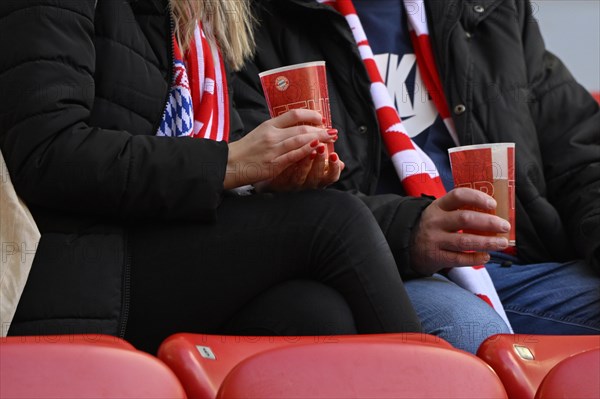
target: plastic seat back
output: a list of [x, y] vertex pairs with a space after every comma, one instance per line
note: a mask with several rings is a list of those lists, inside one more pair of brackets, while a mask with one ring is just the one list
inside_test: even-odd
[[507, 398], [501, 382], [491, 368], [480, 359], [463, 351], [426, 345], [367, 342], [355, 342], [336, 345], [309, 344], [275, 349], [255, 355], [243, 361], [232, 370], [225, 379], [218, 393], [218, 398], [225, 399], [257, 398], [270, 399], [303, 398], [462, 398]]
[[185, 392], [173, 372], [158, 359], [148, 354], [136, 350], [126, 342], [110, 336], [91, 336], [66, 335], [62, 336], [13, 337], [0, 339], [0, 398], [71, 398], [75, 399], [96, 398], [186, 398]]
[[568, 357], [581, 352], [600, 347], [600, 336], [566, 336], [511, 334], [499, 334], [490, 337], [483, 342], [478, 350], [477, 355], [494, 369], [503, 383], [510, 398], [533, 399], [540, 384], [548, 372], [558, 363]]
[[535, 399], [566, 398], [589, 399], [596, 399], [600, 398], [600, 349], [590, 350], [591, 351], [582, 352], [567, 358], [560, 362], [550, 370], [540, 385], [536, 394]]
[[423, 345], [432, 345], [436, 347], [451, 348], [450, 344], [435, 336], [424, 334], [380, 334], [364, 335], [269, 337], [265, 336], [229, 336], [180, 333], [167, 338], [160, 347], [158, 353], [159, 358], [173, 370], [183, 385], [188, 397], [198, 399], [206, 398], [211, 399], [215, 398], [222, 382], [226, 376], [238, 363], [247, 358], [261, 352], [276, 348], [295, 346], [310, 343], [317, 343], [333, 346], [343, 343], [352, 342], [364, 342], [417, 343]]

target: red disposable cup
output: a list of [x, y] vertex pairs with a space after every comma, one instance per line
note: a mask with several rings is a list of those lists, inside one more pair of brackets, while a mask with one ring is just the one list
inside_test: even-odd
[[[332, 127], [325, 65], [324, 61], [307, 62], [269, 70], [259, 73], [261, 82], [271, 117], [275, 117], [294, 109], [309, 109], [318, 111], [323, 116], [325, 123], [317, 126], [329, 129]], [[328, 153], [333, 152], [333, 142], [327, 145]]]
[[[509, 241], [509, 245], [514, 246], [516, 242], [515, 207], [515, 143], [497, 143], [456, 147], [448, 149], [455, 187], [468, 187], [484, 192], [493, 197], [497, 203], [496, 211], [475, 210], [494, 214], [508, 221], [511, 225], [510, 233], [498, 234], [498, 236], [506, 237]], [[479, 231], [465, 231], [465, 233], [484, 235], [497, 235]]]

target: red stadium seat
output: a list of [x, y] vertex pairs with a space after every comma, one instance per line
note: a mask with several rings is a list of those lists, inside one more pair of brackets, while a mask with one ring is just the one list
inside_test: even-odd
[[541, 383], [534, 399], [574, 398], [581, 399], [596, 399], [600, 398], [600, 349], [596, 349], [579, 353], [565, 359], [552, 368]]
[[509, 397], [514, 398], [533, 399], [543, 379], [553, 367], [566, 358], [580, 352], [600, 347], [600, 336], [565, 336], [506, 334], [499, 334], [490, 337], [483, 342], [478, 350], [477, 355], [492, 367], [504, 384]]
[[186, 398], [183, 388], [171, 370], [156, 358], [135, 349], [128, 343], [115, 337], [96, 335], [66, 335], [58, 336], [12, 337], [0, 339], [0, 398], [78, 398], [132, 398]]
[[218, 335], [186, 334], [174, 334], [164, 341], [158, 352], [158, 357], [173, 370], [183, 385], [188, 397], [198, 399], [205, 398], [214, 399], [222, 382], [226, 376], [238, 363], [247, 358], [258, 353], [275, 348], [295, 346], [311, 343], [334, 347], [342, 343], [367, 342], [372, 341], [398, 344], [410, 342], [442, 348], [451, 348], [450, 344], [435, 336], [424, 334], [385, 334], [330, 336], [276, 337], [224, 336]]
[[223, 399], [260, 398], [264, 399], [309, 398], [477, 398], [507, 398], [503, 385], [491, 368], [480, 359], [468, 353], [455, 349], [409, 343], [399, 344], [391, 342], [342, 342], [336, 345], [306, 344], [279, 348], [257, 354], [244, 360], [231, 371], [223, 382], [217, 397]]

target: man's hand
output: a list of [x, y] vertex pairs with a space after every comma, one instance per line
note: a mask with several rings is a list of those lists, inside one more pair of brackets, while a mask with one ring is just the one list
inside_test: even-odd
[[487, 236], [461, 233], [462, 230], [474, 230], [489, 233], [507, 233], [510, 229], [510, 223], [497, 216], [463, 208], [473, 208], [488, 211], [495, 210], [497, 203], [492, 197], [480, 191], [467, 188], [457, 188], [430, 204], [423, 212], [419, 223], [412, 236], [412, 245], [410, 249], [411, 263], [413, 270], [426, 275], [432, 274], [444, 268], [476, 265], [486, 263], [491, 258], [487, 252], [502, 250], [508, 247], [508, 240], [503, 237]]

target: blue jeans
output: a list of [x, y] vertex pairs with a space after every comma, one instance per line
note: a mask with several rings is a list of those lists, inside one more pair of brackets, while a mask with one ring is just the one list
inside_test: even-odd
[[493, 308], [473, 294], [467, 291], [440, 275], [436, 274], [430, 277], [406, 281], [405, 287], [422, 324], [424, 332], [443, 338], [455, 347], [474, 354], [483, 340], [491, 335], [499, 333], [509, 333], [508, 327], [502, 319]]
[[[515, 333], [532, 334], [577, 335], [591, 335], [600, 334], [600, 276], [581, 260], [564, 263], [546, 263], [522, 265], [517, 258], [503, 254], [494, 253], [490, 262], [486, 265], [504, 306]], [[502, 262], [512, 262], [511, 267], [501, 267]]]

